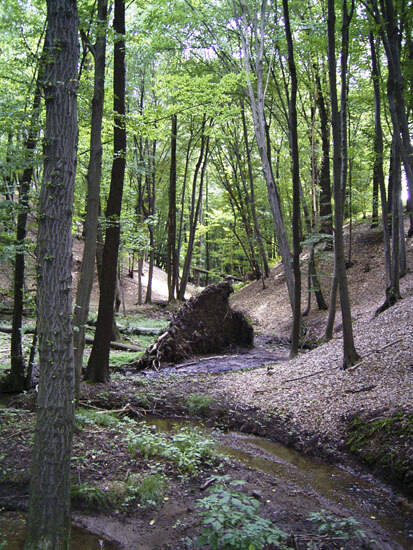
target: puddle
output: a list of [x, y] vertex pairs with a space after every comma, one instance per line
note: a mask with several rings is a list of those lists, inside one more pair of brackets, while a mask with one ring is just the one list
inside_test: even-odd
[[[355, 513], [359, 516], [375, 520], [389, 535], [396, 542], [404, 549], [409, 550], [413, 547], [413, 518], [410, 510], [400, 507], [391, 493], [376, 483], [360, 478], [340, 467], [328, 464], [319, 459], [306, 456], [293, 449], [267, 439], [239, 433], [230, 433], [220, 435], [217, 451], [250, 467], [286, 481], [307, 493], [317, 493], [331, 502], [347, 509], [350, 516]], [[171, 418], [146, 418], [144, 422], [160, 431], [167, 432], [176, 430], [183, 426], [197, 427], [203, 430], [209, 429], [203, 424], [198, 422]]]
[[[3, 550], [2, 542], [7, 541], [4, 550], [23, 550], [24, 544], [25, 520], [25, 515], [15, 512], [4, 512], [0, 514], [0, 546]], [[72, 529], [72, 550], [122, 550], [119, 546], [83, 529], [73, 526]]]

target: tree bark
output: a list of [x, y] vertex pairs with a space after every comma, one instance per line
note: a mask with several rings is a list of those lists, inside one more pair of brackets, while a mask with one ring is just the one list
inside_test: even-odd
[[387, 94], [393, 129], [393, 133], [398, 142], [398, 145], [407, 177], [410, 202], [413, 196], [413, 146], [411, 140], [404, 96], [404, 85], [401, 67], [400, 34], [397, 24], [397, 15], [395, 10], [396, 6], [393, 0], [380, 0], [379, 4], [374, 0], [367, 0], [367, 4], [378, 26], [381, 39], [385, 50], [388, 63], [388, 79]]
[[[335, 27], [335, 11], [334, 0], [328, 0], [328, 42], [329, 64], [330, 90], [332, 117], [333, 151], [333, 181], [335, 228], [334, 245], [335, 258], [334, 267], [334, 276], [337, 280], [342, 315], [343, 333], [343, 369], [352, 366], [359, 358], [354, 346], [350, 303], [345, 263], [343, 228], [343, 202], [345, 194], [345, 181], [347, 169], [345, 165], [347, 161], [346, 135], [346, 107], [347, 101], [346, 82], [349, 34], [349, 27], [354, 5], [354, 1], [349, 15], [347, 8], [347, 1], [343, 0], [342, 41], [341, 74], [342, 86], [340, 115], [338, 107], [336, 81]], [[333, 300], [330, 300], [330, 308], [334, 307]], [[332, 292], [336, 283], [333, 279]]]
[[79, 399], [85, 339], [85, 326], [88, 318], [90, 297], [93, 284], [98, 228], [98, 221], [100, 205], [100, 187], [102, 160], [102, 143], [101, 139], [104, 101], [104, 94], [106, 54], [107, 4], [107, 0], [99, 0], [97, 9], [98, 27], [96, 42], [90, 49], [94, 57], [94, 91], [92, 102], [90, 143], [90, 154], [87, 178], [88, 187], [87, 194], [85, 225], [85, 235], [83, 255], [77, 289], [73, 320], [74, 332], [73, 342], [74, 348], [75, 382], [75, 394], [77, 403]]
[[[247, 21], [246, 6], [239, 2], [238, 10], [240, 11], [237, 23], [240, 34], [243, 56], [247, 78], [247, 86], [246, 91], [250, 102], [256, 140], [259, 152], [263, 174], [266, 182], [269, 201], [274, 221], [278, 244], [283, 264], [291, 307], [294, 312], [294, 279], [291, 253], [285, 229], [279, 192], [272, 170], [267, 143], [266, 124], [264, 108], [265, 92], [263, 73], [265, 28], [267, 19], [266, 4], [263, 0], [261, 4], [260, 17], [251, 22]], [[252, 26], [257, 49], [254, 64], [254, 74], [252, 68], [249, 41], [247, 31]], [[256, 87], [253, 86], [253, 78], [256, 82]]]
[[269, 277], [270, 270], [269, 269], [267, 254], [265, 248], [259, 225], [258, 217], [256, 209], [255, 199], [254, 180], [253, 175], [251, 155], [249, 143], [248, 132], [245, 114], [244, 103], [242, 100], [241, 105], [241, 113], [243, 128], [243, 134], [247, 158], [249, 189], [249, 193], [246, 193], [248, 199], [250, 203], [251, 210], [254, 226], [255, 237], [257, 241], [261, 261], [264, 268], [264, 273], [265, 277]]
[[326, 107], [320, 79], [317, 67], [315, 73], [317, 89], [316, 100], [320, 116], [320, 121], [322, 144], [322, 158], [320, 176], [320, 204], [319, 208], [320, 218], [320, 232], [330, 235], [333, 235], [333, 222], [331, 192], [330, 163], [330, 140], [329, 119]]
[[103, 252], [103, 266], [101, 278], [98, 317], [94, 343], [87, 367], [86, 378], [92, 382], [107, 382], [109, 378], [109, 364], [110, 346], [114, 313], [114, 305], [117, 271], [118, 254], [120, 239], [120, 219], [126, 158], [126, 130], [124, 117], [125, 113], [125, 8], [123, 0], [115, 0], [114, 29], [117, 36], [114, 51], [114, 155], [112, 166], [111, 182], [109, 195], [105, 214], [106, 224], [105, 240]]
[[[202, 129], [201, 146], [198, 161], [194, 172], [192, 194], [190, 222], [189, 235], [187, 248], [178, 295], [178, 300], [184, 301], [186, 287], [188, 282], [189, 274], [193, 251], [196, 229], [199, 217], [203, 191], [203, 187], [205, 172], [207, 164], [209, 151], [209, 137], [205, 133], [206, 117], [204, 114], [202, 125]], [[199, 172], [201, 171], [199, 188], [198, 193], [198, 197], [196, 200], [196, 184]]]
[[176, 178], [177, 160], [176, 156], [177, 134], [177, 115], [173, 113], [171, 123], [171, 155], [170, 168], [169, 191], [169, 204], [167, 228], [168, 228], [168, 241], [167, 264], [168, 302], [174, 301], [175, 297], [177, 266], [176, 235]]
[[[11, 363], [10, 373], [2, 385], [2, 391], [11, 392], [19, 392], [31, 387], [31, 376], [26, 376], [26, 366], [22, 346], [22, 330], [25, 274], [25, 253], [23, 249], [25, 245], [27, 220], [29, 209], [29, 194], [34, 168], [32, 158], [30, 165], [26, 167], [21, 178], [19, 189], [19, 211], [17, 219], [15, 264], [14, 269], [14, 292], [12, 332], [10, 353]], [[28, 154], [32, 154], [36, 147], [38, 138], [38, 124], [40, 116], [41, 98], [41, 82], [44, 70], [44, 60], [42, 59], [39, 67], [34, 96], [29, 130], [24, 147]], [[44, 49], [48, 46], [45, 42]]]
[[289, 100], [289, 139], [292, 162], [293, 206], [292, 226], [293, 238], [293, 257], [294, 291], [293, 326], [291, 338], [290, 359], [294, 357], [298, 354], [298, 350], [300, 338], [301, 316], [301, 281], [300, 258], [300, 227], [301, 223], [300, 210], [300, 190], [299, 159], [296, 100], [297, 94], [297, 78], [293, 47], [288, 5], [288, 0], [283, 0], [283, 6], [285, 29], [288, 51], [288, 61], [291, 83], [291, 94]]
[[72, 211], [76, 166], [77, 139], [78, 135], [76, 102], [77, 86], [77, 63], [79, 54], [78, 37], [78, 19], [76, 3], [71, 0], [47, 0], [47, 64], [45, 69], [44, 90], [46, 105], [46, 117], [43, 182], [39, 199], [37, 251], [39, 362], [38, 409], [31, 468], [29, 507], [25, 550], [68, 550], [70, 546], [70, 478], [74, 409], [74, 387], [72, 333], [71, 319], [72, 311], [71, 275], [72, 261]]

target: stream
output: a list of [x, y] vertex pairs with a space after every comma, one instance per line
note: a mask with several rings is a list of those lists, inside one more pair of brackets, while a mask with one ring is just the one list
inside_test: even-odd
[[[218, 452], [253, 469], [290, 483], [293, 491], [302, 492], [308, 496], [321, 496], [331, 503], [347, 510], [349, 516], [356, 516], [361, 522], [363, 518], [373, 519], [386, 533], [390, 539], [398, 543], [404, 550], [410, 550], [413, 546], [413, 519], [412, 508], [402, 508], [398, 500], [390, 490], [381, 485], [371, 475], [364, 479], [341, 467], [329, 464], [319, 459], [304, 455], [293, 449], [262, 437], [234, 432], [219, 433], [217, 448]], [[144, 422], [162, 432], [170, 432], [185, 426], [197, 427], [203, 430], [211, 430], [201, 423], [179, 419], [163, 418], [145, 418]]]
[[[273, 441], [260, 437], [235, 432], [223, 433], [214, 430], [200, 422], [182, 419], [145, 417], [142, 421], [155, 430], [170, 433], [184, 426], [195, 427], [213, 434], [217, 442], [216, 447], [219, 453], [250, 468], [258, 473], [262, 472], [284, 491], [287, 487], [288, 495], [295, 497], [298, 507], [306, 507], [310, 501], [316, 510], [322, 508], [344, 510], [344, 515], [355, 517], [362, 524], [369, 525], [370, 530], [384, 536], [389, 544], [386, 548], [410, 550], [413, 546], [413, 521], [412, 508], [402, 504], [400, 499], [371, 476], [360, 477], [341, 467], [328, 464], [319, 459], [307, 456]], [[19, 550], [23, 548], [25, 521], [25, 515], [17, 512], [0, 512], [0, 549], [2, 540], [8, 540], [6, 550]], [[74, 526], [72, 532], [73, 541], [72, 546], [73, 550], [120, 550], [119, 546], [99, 536]]]
[[[25, 514], [14, 512], [2, 512], [0, 515], [0, 529], [1, 539], [6, 540], [7, 544], [4, 550], [23, 550], [25, 533]], [[72, 550], [121, 550], [119, 546], [99, 536], [72, 525], [71, 535], [72, 537]]]

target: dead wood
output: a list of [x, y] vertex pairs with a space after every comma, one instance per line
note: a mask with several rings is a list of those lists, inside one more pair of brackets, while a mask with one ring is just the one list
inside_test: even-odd
[[138, 371], [147, 368], [158, 368], [162, 365], [169, 364], [175, 364], [194, 356], [205, 355], [222, 351], [232, 346], [249, 347], [253, 346], [253, 329], [242, 313], [231, 309], [229, 305], [229, 297], [233, 290], [230, 281], [208, 286], [199, 296], [192, 298], [182, 306], [176, 314], [167, 331], [159, 337], [155, 343], [147, 349], [143, 357], [134, 364]]
[[[134, 345], [116, 342], [111, 342], [110, 345], [111, 348], [126, 351], [132, 351], [136, 352], [143, 351], [143, 347], [138, 347]], [[12, 328], [7, 326], [0, 326], [0, 332], [11, 334], [12, 332]], [[33, 334], [35, 329], [33, 328], [27, 328], [23, 329], [23, 333], [28, 334]], [[85, 337], [85, 342], [89, 344], [93, 344], [94, 339], [89, 337]]]

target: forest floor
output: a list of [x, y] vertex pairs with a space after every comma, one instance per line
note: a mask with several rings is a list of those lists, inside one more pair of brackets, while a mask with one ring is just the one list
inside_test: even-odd
[[[381, 230], [362, 224], [352, 230], [352, 267], [347, 270], [352, 306], [353, 328], [360, 361], [353, 368], [342, 371], [341, 315], [338, 310], [333, 341], [317, 345], [323, 335], [327, 315], [313, 307], [305, 320], [306, 344], [297, 358], [288, 361], [288, 340], [291, 329], [291, 315], [281, 266], [274, 267], [264, 289], [261, 281], [250, 283], [235, 291], [231, 306], [244, 312], [254, 325], [257, 346], [251, 351], [233, 350], [215, 357], [196, 358], [175, 367], [136, 374], [126, 364], [134, 356], [113, 352], [113, 375], [109, 385], [82, 385], [82, 411], [111, 411], [119, 423], [85, 420], [81, 414], [74, 442], [73, 483], [87, 485], [112, 494], [117, 482], [125, 483], [133, 474], [161, 473], [168, 482], [159, 504], [143, 505], [126, 490], [128, 506], [112, 501], [111, 506], [78, 494], [73, 506], [76, 522], [115, 541], [120, 549], [189, 549], [203, 527], [195, 502], [207, 494], [206, 481], [215, 475], [229, 475], [232, 479], [246, 481], [243, 491], [259, 499], [263, 515], [291, 535], [289, 545], [294, 548], [368, 548], [387, 549], [410, 548], [412, 543], [413, 447], [413, 241], [407, 240], [408, 272], [401, 282], [401, 301], [375, 318], [374, 313], [383, 302], [385, 287]], [[219, 456], [204, 457], [191, 473], [164, 456], [143, 457], [138, 453], [131, 453], [130, 446], [140, 428], [128, 424], [130, 418], [152, 425], [160, 418], [193, 418], [221, 431], [211, 434], [218, 441], [210, 447], [225, 448], [226, 459]], [[8, 408], [1, 410], [0, 477], [0, 505], [8, 510], [27, 506], [28, 471], [35, 406], [34, 391], [9, 401]], [[321, 536], [308, 515], [323, 509], [342, 519], [354, 515], [368, 535], [345, 542], [337, 535], [338, 527]], [[136, 306], [136, 281], [125, 277], [123, 288], [126, 313], [167, 321], [172, 314], [163, 306]], [[320, 281], [327, 302], [332, 270], [332, 256], [324, 251], [318, 258]], [[278, 441], [303, 453], [294, 458], [283, 451], [268, 450], [268, 440]], [[338, 478], [340, 487], [326, 493], [312, 482], [321, 478], [323, 486]], [[307, 454], [343, 468], [329, 471], [326, 462], [305, 462]], [[380, 490], [379, 504], [370, 503], [368, 494]], [[339, 493], [348, 484], [355, 500]], [[340, 476], [351, 471], [357, 475], [348, 483]], [[266, 437], [255, 443], [240, 433]], [[312, 479], [299, 480], [298, 470], [306, 471]], [[161, 271], [157, 274], [158, 288], [163, 288]], [[375, 521], [382, 513], [388, 518], [382, 524]], [[143, 429], [147, 448], [153, 442]], [[148, 345], [138, 336], [134, 344]], [[170, 432], [166, 439], [171, 444], [175, 436]], [[7, 347], [2, 341], [1, 354], [7, 353]], [[383, 486], [371, 473], [388, 483]], [[383, 513], [386, 501], [391, 510]], [[349, 247], [349, 232], [347, 227], [347, 251]], [[359, 499], [363, 509], [356, 507]]]

